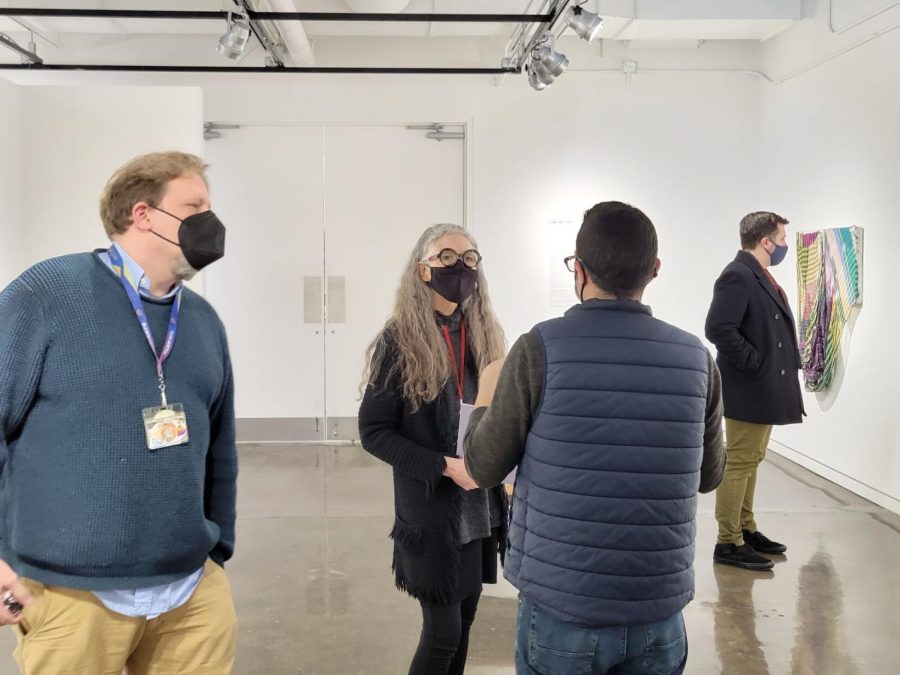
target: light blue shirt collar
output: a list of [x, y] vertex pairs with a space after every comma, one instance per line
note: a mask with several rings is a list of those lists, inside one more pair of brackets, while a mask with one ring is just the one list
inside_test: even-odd
[[[183, 283], [180, 281], [165, 295], [161, 297], [154, 296], [151, 292], [151, 281], [143, 269], [119, 244], [114, 242], [111, 247], [114, 247], [120, 255], [126, 268], [125, 273], [125, 277], [138, 292], [144, 297], [159, 300], [165, 300], [173, 297], [183, 288]], [[107, 251], [100, 254], [101, 259], [111, 268], [113, 267]]]

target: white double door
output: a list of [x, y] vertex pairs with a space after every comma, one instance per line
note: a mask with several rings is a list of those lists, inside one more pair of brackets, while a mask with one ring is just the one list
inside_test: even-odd
[[464, 223], [464, 141], [436, 141], [403, 126], [242, 126], [206, 143], [213, 208], [227, 226], [226, 258], [208, 269], [205, 293], [225, 322], [235, 374], [239, 438], [252, 441], [354, 439], [365, 350], [391, 313], [399, 279], [415, 242], [426, 227], [439, 222]]

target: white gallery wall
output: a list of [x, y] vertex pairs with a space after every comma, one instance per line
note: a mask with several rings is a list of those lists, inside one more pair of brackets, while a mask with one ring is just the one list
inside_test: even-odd
[[22, 191], [24, 164], [22, 160], [21, 143], [21, 130], [22, 124], [20, 95], [20, 87], [0, 78], [0, 287], [3, 287], [18, 274], [22, 258], [23, 212]]
[[[845, 379], [833, 406], [825, 411], [815, 395], [806, 395], [807, 420], [803, 425], [778, 429], [773, 435], [776, 451], [886, 507], [900, 513], [900, 364], [896, 328], [900, 322], [900, 301], [897, 296], [897, 263], [900, 252], [900, 107], [900, 6], [850, 31], [832, 35], [824, 2], [813, 20], [773, 41], [769, 58], [789, 72], [799, 66], [798, 52], [816, 60], [836, 49], [852, 50], [790, 80], [762, 89], [761, 193], [765, 207], [777, 211], [792, 221], [792, 232], [856, 225], [865, 228], [863, 306], [850, 341]], [[795, 258], [792, 253], [783, 265], [786, 272], [780, 278], [793, 302], [796, 298]], [[845, 3], [836, 28], [853, 22], [855, 5]], [[869, 1], [870, 11], [880, 3]]]
[[[521, 78], [509, 79], [497, 88], [490, 78], [429, 77], [290, 77], [209, 79], [203, 88], [207, 120], [254, 125], [364, 125], [442, 122], [468, 125], [468, 222], [484, 257], [493, 300], [511, 342], [537, 322], [558, 313], [547, 306], [551, 273], [566, 276], [561, 258], [574, 250], [574, 228], [561, 226], [553, 233], [549, 223], [569, 220], [577, 225], [585, 209], [601, 200], [622, 199], [643, 207], [659, 226], [664, 272], [647, 296], [659, 316], [701, 333], [715, 275], [738, 248], [736, 229], [739, 217], [757, 203], [758, 77], [741, 73], [686, 74], [635, 78], [629, 87], [621, 73], [572, 73], [546, 92], [534, 93]], [[230, 306], [251, 303], [268, 287], [266, 279], [247, 278], [226, 297], [215, 299], [225, 313], [235, 315]], [[377, 270], [367, 265], [348, 271], [347, 293], [368, 292], [366, 280], [372, 273], [396, 278], [400, 268]], [[333, 364], [327, 379], [359, 380], [358, 359], [349, 357]], [[259, 327], [251, 323], [229, 325], [233, 343], [258, 343]], [[258, 396], [295, 402], [302, 383], [284, 382]], [[359, 163], [377, 173], [389, 164], [366, 147], [358, 148]], [[261, 206], [259, 222], [239, 222], [220, 212], [229, 227], [265, 232], [266, 209]], [[213, 184], [213, 195], [240, 193], [241, 185]], [[361, 239], [345, 242], [348, 251], [368, 245]], [[412, 235], [403, 247], [406, 255], [416, 241]], [[569, 281], [568, 303], [576, 301]], [[298, 265], [308, 252], [296, 251]], [[347, 200], [358, 194], [348, 185]], [[295, 289], [293, 302], [300, 302], [300, 289]], [[370, 327], [372, 338], [381, 322]]]
[[[764, 48], [786, 51], [777, 64], [762, 59], [763, 66], [792, 79], [776, 85], [750, 73], [640, 73], [629, 82], [616, 72], [569, 72], [545, 92], [533, 92], [518, 78], [496, 87], [485, 79], [315, 77], [226, 80], [211, 77], [203, 86], [207, 120], [282, 124], [459, 121], [469, 123], [469, 223], [486, 258], [493, 299], [511, 340], [548, 315], [549, 264], [547, 250], [558, 248], [548, 230], [550, 221], [578, 220], [583, 210], [598, 200], [621, 199], [643, 208], [658, 226], [663, 270], [646, 295], [657, 316], [701, 335], [714, 280], [739, 247], [736, 224], [744, 213], [761, 209], [779, 210], [801, 229], [854, 224], [867, 225], [866, 306], [857, 326], [845, 389], [830, 412], [820, 412], [810, 396], [806, 425], [776, 430], [775, 449], [884, 506], [900, 511], [900, 397], [891, 390], [899, 377], [887, 351], [900, 302], [890, 303], [889, 261], [900, 249], [896, 231], [898, 167], [897, 80], [890, 63], [897, 64], [899, 32], [881, 37], [808, 72], [794, 74], [869, 35], [861, 25], [853, 35], [830, 36], [818, 20], [793, 37], [803, 48], [791, 44], [793, 30]], [[774, 273], [796, 298], [793, 256]], [[876, 244], [873, 238], [879, 228], [888, 238]]]
[[[763, 209], [782, 212], [797, 230], [857, 224], [866, 227], [865, 305], [854, 335], [845, 385], [832, 410], [820, 412], [813, 397], [807, 398], [808, 420], [804, 425], [775, 431], [775, 448], [841, 484], [900, 512], [900, 399], [893, 389], [900, 373], [889, 348], [900, 304], [893, 299], [889, 264], [900, 248], [895, 222], [898, 212], [898, 80], [895, 70], [900, 58], [900, 31], [893, 31], [900, 7], [850, 29], [852, 14], [838, 14], [840, 33], [830, 32], [826, 0], [807, 1], [810, 18], [762, 45], [737, 45], [720, 53], [715, 45], [677, 54], [654, 50], [626, 52], [617, 46], [593, 61], [571, 48], [572, 68], [545, 92], [532, 92], [522, 77], [509, 77], [497, 86], [490, 77], [274, 75], [66, 75], [69, 81], [200, 87], [205, 121], [265, 125], [356, 125], [442, 122], [467, 124], [467, 223], [480, 242], [495, 304], [510, 341], [556, 311], [549, 303], [550, 270], [563, 266], [558, 251], [574, 247], [570, 228], [550, 222], [580, 221], [583, 210], [599, 200], [619, 199], [643, 208], [658, 226], [663, 269], [645, 297], [658, 316], [700, 335], [716, 277], [739, 248], [737, 223], [746, 212]], [[797, 296], [793, 255], [774, 272], [793, 299]], [[255, 223], [240, 223], [220, 213], [230, 228], [252, 227], [265, 237], [265, 198]], [[35, 225], [59, 232], [64, 203], [55, 203], [53, 214]], [[629, 82], [620, 72], [623, 57], [637, 58], [641, 69]], [[94, 210], [96, 190], [67, 197]], [[360, 160], [378, 171], [379, 159], [360, 147]], [[87, 247], [87, 239], [59, 241], [58, 248]], [[55, 154], [67, 160], [81, 148], [66, 144]], [[213, 193], [238, 190], [242, 185], [213, 184]], [[28, 252], [48, 252], [53, 247], [29, 241]], [[55, 76], [30, 78], [32, 83], [58, 81]], [[231, 325], [229, 330], [260, 330]], [[169, 108], [152, 114], [164, 118]]]
[[[664, 272], [647, 297], [660, 316], [700, 332], [716, 272], [737, 247], [736, 224], [741, 214], [757, 204], [758, 80], [749, 74], [676, 75], [635, 78], [629, 90], [622, 75], [609, 73], [572, 73], [545, 92], [535, 93], [519, 78], [495, 87], [489, 78], [359, 77], [323, 77], [210, 80], [203, 86], [207, 120], [260, 124], [352, 124], [460, 122], [469, 124], [469, 226], [479, 241], [495, 303], [511, 340], [547, 316], [549, 264], [546, 253], [548, 222], [567, 219], [579, 221], [584, 210], [596, 202], [611, 199], [627, 200], [646, 210], [660, 230]], [[378, 161], [360, 147], [360, 160], [378, 168]], [[219, 185], [213, 190], [234, 189]]]

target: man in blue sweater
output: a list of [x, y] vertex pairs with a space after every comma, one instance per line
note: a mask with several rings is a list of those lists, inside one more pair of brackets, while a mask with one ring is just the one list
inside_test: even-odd
[[641, 301], [645, 287], [659, 272], [656, 229], [644, 213], [626, 204], [606, 201], [588, 210], [576, 240], [576, 255], [566, 258], [580, 303], [560, 318], [539, 324], [515, 343], [498, 376], [497, 363], [486, 367], [465, 441], [466, 468], [481, 488], [494, 485], [518, 465], [504, 575], [520, 592], [516, 654], [517, 673], [604, 674], [683, 673], [688, 647], [681, 611], [693, 597], [697, 493], [712, 491], [722, 479], [725, 465], [720, 377], [712, 357], [696, 337], [654, 318]]
[[224, 254], [224, 226], [211, 211], [203, 161], [190, 154], [168, 152], [140, 156], [118, 170], [105, 187], [100, 210], [111, 248], [47, 260], [26, 271], [0, 293], [0, 623], [13, 624], [19, 639], [15, 657], [24, 674], [101, 673], [208, 675], [229, 673], [234, 659], [235, 617], [229, 584], [222, 566], [233, 553], [237, 464], [234, 424], [232, 371], [223, 326], [211, 306], [182, 283]]

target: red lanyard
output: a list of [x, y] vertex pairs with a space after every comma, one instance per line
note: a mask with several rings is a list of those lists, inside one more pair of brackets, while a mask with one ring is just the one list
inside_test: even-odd
[[454, 374], [457, 385], [460, 401], [463, 401], [463, 391], [465, 363], [466, 328], [463, 321], [460, 328], [461, 332], [460, 349], [460, 366], [456, 365], [455, 356], [448, 326], [443, 326], [443, 331], [448, 347], [451, 363], [453, 367]]

